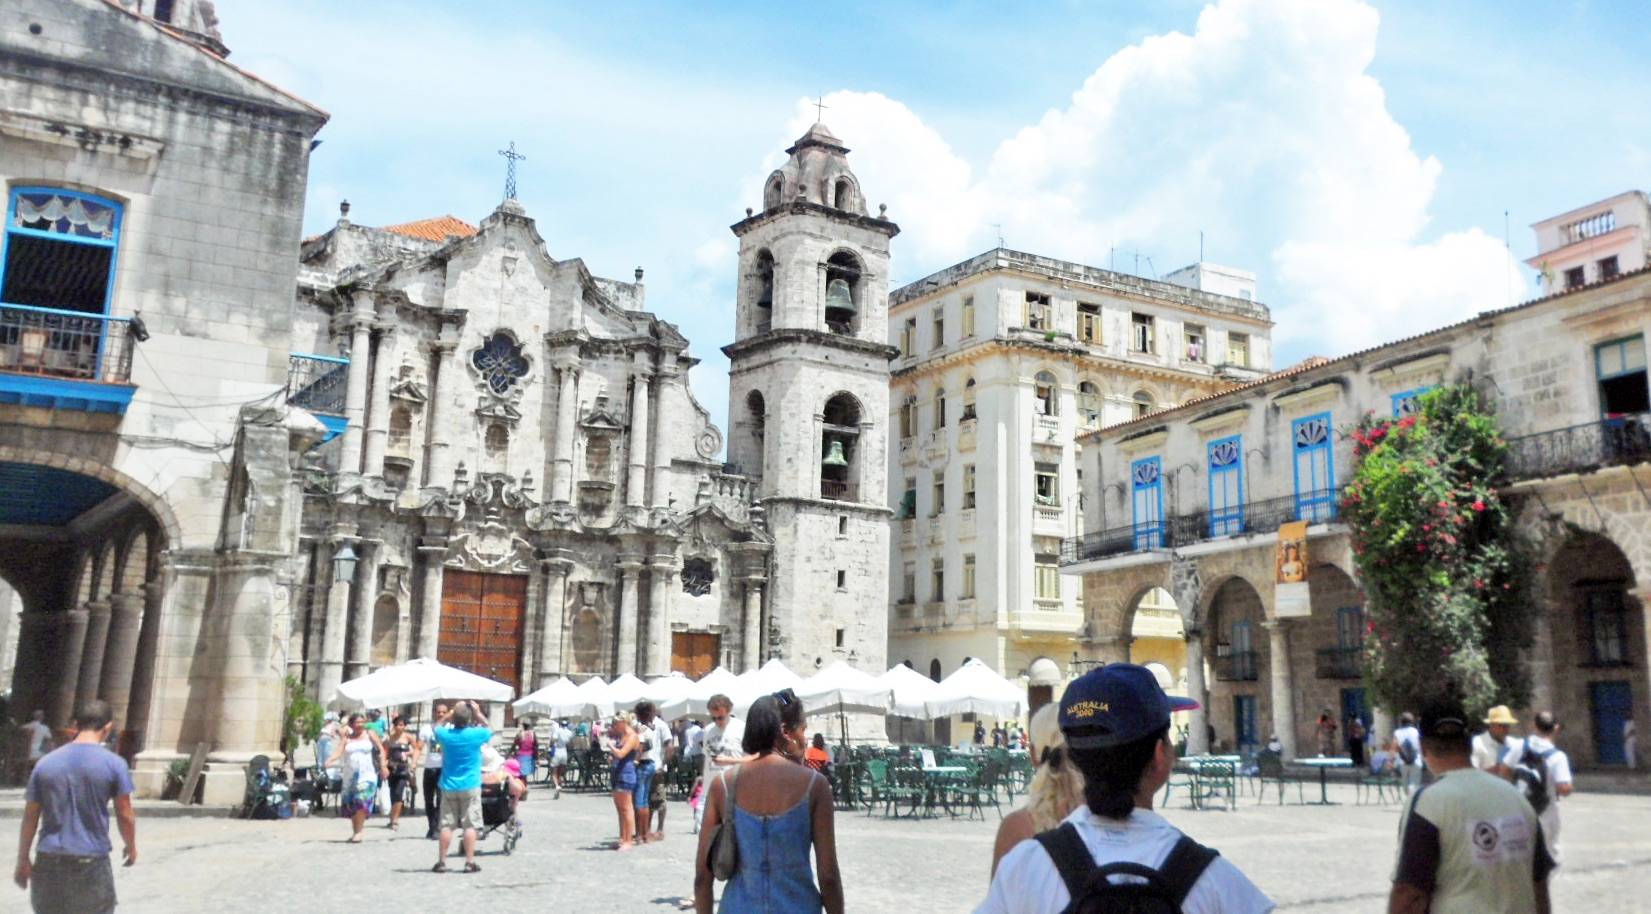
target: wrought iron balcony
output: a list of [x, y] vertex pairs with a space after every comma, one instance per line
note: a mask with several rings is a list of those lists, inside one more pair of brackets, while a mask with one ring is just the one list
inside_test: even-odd
[[827, 479], [822, 479], [820, 485], [820, 497], [825, 500], [846, 501], [852, 502], [858, 500], [857, 486], [851, 482]]
[[134, 393], [130, 380], [134, 343], [147, 337], [139, 320], [91, 313], [0, 303], [0, 403], [118, 414], [123, 414]]
[[1349, 680], [1361, 678], [1363, 649], [1359, 647], [1336, 647], [1316, 650], [1316, 677], [1320, 679]]
[[294, 353], [289, 356], [289, 370], [287, 382], [288, 403], [304, 409], [315, 415], [328, 429], [328, 440], [342, 433], [346, 426], [345, 401], [349, 359], [309, 354]]
[[1510, 439], [1508, 443], [1507, 476], [1515, 481], [1586, 472], [1609, 466], [1635, 464], [1651, 460], [1651, 413], [1625, 415]]
[[1221, 681], [1258, 681], [1258, 665], [1256, 651], [1240, 651], [1214, 657], [1212, 665], [1216, 678]]
[[1283, 523], [1298, 520], [1325, 522], [1333, 518], [1340, 491], [1325, 489], [1303, 494], [1250, 502], [1218, 512], [1213, 523], [1209, 511], [1199, 511], [1174, 516], [1162, 521], [1114, 528], [1065, 539], [1062, 543], [1061, 564], [1068, 565], [1104, 559], [1146, 550], [1179, 548], [1217, 538], [1242, 534], [1262, 534], [1276, 532]]

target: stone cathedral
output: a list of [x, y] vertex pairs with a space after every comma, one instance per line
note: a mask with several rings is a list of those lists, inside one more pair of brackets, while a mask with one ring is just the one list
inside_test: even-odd
[[302, 244], [293, 331], [293, 401], [327, 425], [329, 438], [306, 453], [300, 471], [303, 502], [287, 668], [326, 698], [338, 682], [410, 657], [429, 656], [530, 691], [561, 675], [701, 675], [719, 664], [743, 672], [774, 656], [804, 674], [840, 658], [875, 673], [885, 665], [888, 511], [883, 498], [888, 410], [887, 265], [895, 224], [869, 215], [841, 142], [817, 124], [788, 151], [790, 158], [767, 182], [762, 209], [732, 226], [741, 246], [730, 408], [733, 437], [724, 463], [722, 435], [690, 393], [688, 342], [673, 325], [646, 311], [642, 269], [629, 282], [598, 277], [578, 258], [560, 259], [512, 195], [475, 227], [451, 216], [376, 229], [354, 224], [345, 203], [336, 227]]

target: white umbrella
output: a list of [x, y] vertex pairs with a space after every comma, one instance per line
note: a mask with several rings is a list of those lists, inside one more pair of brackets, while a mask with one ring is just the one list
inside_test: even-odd
[[551, 684], [517, 700], [512, 704], [518, 715], [535, 714], [558, 718], [565, 717], [589, 718], [601, 716], [601, 708], [596, 705], [569, 679], [562, 677]]
[[356, 679], [340, 684], [330, 702], [331, 707], [345, 711], [423, 703], [439, 699], [472, 699], [480, 701], [509, 701], [515, 694], [511, 686], [463, 670], [441, 664], [429, 658], [417, 658], [402, 664], [382, 668]]
[[812, 713], [820, 711], [887, 713], [893, 689], [878, 679], [839, 660], [795, 687], [796, 694], [802, 699], [806, 711]]
[[608, 684], [609, 695], [616, 708], [628, 709], [643, 699], [648, 684], [630, 673], [624, 673]]
[[588, 716], [595, 718], [611, 717], [614, 713], [615, 705], [607, 683], [599, 677], [592, 677], [579, 685], [577, 689], [579, 694], [589, 706]]
[[739, 683], [743, 690], [743, 695], [732, 696], [737, 714], [744, 716], [756, 699], [789, 688], [795, 690], [804, 681], [777, 658], [772, 658], [758, 669], [740, 675]]
[[876, 678], [877, 682], [891, 690], [890, 715], [927, 720], [929, 716], [926, 705], [928, 698], [933, 695], [939, 684], [903, 664], [898, 664]]
[[1019, 718], [1026, 708], [1026, 697], [1021, 688], [1009, 681], [978, 659], [973, 659], [938, 684], [934, 693], [925, 703], [930, 718], [948, 717], [955, 714], [974, 713], [997, 718]]
[[694, 682], [679, 672], [674, 672], [666, 676], [656, 678], [647, 683], [643, 695], [644, 699], [652, 702], [657, 706], [663, 706], [669, 703], [686, 697]]
[[668, 720], [694, 715], [704, 715], [708, 713], [708, 703], [711, 697], [717, 694], [728, 695], [735, 705], [740, 705], [740, 699], [745, 693], [740, 677], [721, 666], [691, 684], [685, 696], [660, 705], [660, 714]]

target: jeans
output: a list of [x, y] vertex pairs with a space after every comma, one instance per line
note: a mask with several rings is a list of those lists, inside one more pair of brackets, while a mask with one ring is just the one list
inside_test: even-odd
[[108, 914], [115, 909], [116, 897], [110, 860], [107, 855], [86, 857], [54, 854], [36, 854], [30, 884], [31, 905], [37, 914]]
[[633, 807], [638, 810], [650, 808], [650, 802], [652, 785], [656, 772], [656, 765], [650, 761], [644, 761], [636, 766], [636, 784], [633, 790]]
[[429, 832], [435, 832], [439, 830], [440, 817], [440, 795], [439, 782], [441, 774], [440, 769], [424, 768], [422, 775], [422, 791]]

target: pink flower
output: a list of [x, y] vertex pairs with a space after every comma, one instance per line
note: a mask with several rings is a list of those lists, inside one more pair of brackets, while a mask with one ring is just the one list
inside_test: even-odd
[[1473, 512], [1482, 512], [1486, 510], [1486, 504], [1481, 500], [1477, 500], [1472, 503]]

